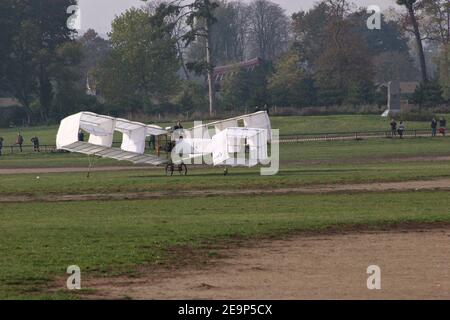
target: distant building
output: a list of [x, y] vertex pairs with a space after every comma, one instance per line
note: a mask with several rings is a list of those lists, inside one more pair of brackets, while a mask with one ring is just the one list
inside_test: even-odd
[[7, 107], [23, 107], [23, 106], [17, 99], [13, 98], [8, 98], [4, 97], [6, 98], [0, 98], [0, 107], [6, 108]]
[[413, 94], [420, 83], [416, 81], [414, 82], [400, 82], [400, 91], [401, 95], [405, 96], [403, 95]]
[[419, 82], [406, 82], [392, 81], [380, 86], [386, 86], [388, 89], [388, 103], [387, 110], [381, 115], [384, 117], [395, 115], [400, 113], [403, 107], [409, 105], [409, 99], [410, 95], [414, 93], [416, 89], [419, 85]]
[[220, 91], [224, 81], [228, 76], [232, 75], [237, 72], [237, 70], [241, 69], [245, 69], [247, 72], [251, 72], [255, 70], [259, 66], [263, 64], [264, 60], [258, 57], [253, 59], [233, 64], [218, 67], [214, 68], [214, 80], [217, 91]]
[[9, 97], [0, 97], [0, 127], [7, 127], [16, 124], [22, 123], [26, 116], [25, 108], [23, 106], [17, 99]]

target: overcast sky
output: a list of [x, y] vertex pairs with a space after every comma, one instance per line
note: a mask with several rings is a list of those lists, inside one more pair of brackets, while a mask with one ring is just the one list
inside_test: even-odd
[[[101, 34], [109, 33], [111, 22], [117, 14], [118, 15], [127, 9], [134, 6], [139, 7], [145, 2], [138, 0], [79, 0], [79, 4], [81, 9], [82, 19], [81, 30], [86, 30], [92, 28]], [[280, 4], [285, 9], [288, 14], [304, 9], [310, 8], [318, 0], [271, 0], [271, 1]], [[353, 0], [353, 2], [359, 6], [378, 5], [384, 10], [390, 6], [395, 6], [395, 0]]]

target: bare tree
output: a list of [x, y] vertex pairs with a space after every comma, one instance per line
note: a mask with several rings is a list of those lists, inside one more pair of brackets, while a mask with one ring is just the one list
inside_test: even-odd
[[250, 5], [250, 13], [249, 17], [250, 21], [250, 41], [254, 46], [253, 50], [257, 55], [263, 59], [272, 60], [276, 58], [281, 54], [286, 51], [288, 44], [290, 20], [286, 15], [284, 10], [279, 5], [267, 0], [255, 0]]
[[164, 25], [168, 18], [170, 20], [169, 27], [172, 29], [173, 25], [183, 20], [187, 26], [186, 31], [181, 34], [179, 38], [184, 42], [185, 46], [187, 46], [194, 41], [199, 38], [205, 39], [206, 61], [196, 61], [189, 66], [197, 70], [202, 69], [206, 69], [208, 81], [210, 111], [210, 115], [214, 115], [215, 103], [215, 91], [213, 73], [212, 41], [211, 32], [212, 27], [216, 20], [214, 16], [214, 12], [218, 5], [214, 0], [192, 0], [188, 1], [178, 0], [172, 0], [158, 5], [152, 18], [153, 27]]
[[324, 0], [324, 3], [327, 5], [330, 16], [337, 18], [341, 20], [345, 18], [350, 12], [352, 6], [348, 0]]
[[446, 0], [423, 0], [420, 7], [423, 11], [427, 21], [425, 22], [423, 27], [428, 35], [428, 39], [432, 41], [436, 41], [440, 44], [444, 45], [450, 43], [450, 1]]
[[[250, 23], [248, 19], [249, 9], [246, 4], [239, 2], [231, 2], [221, 1], [218, 8], [215, 11], [214, 15], [217, 21], [212, 27], [212, 37], [211, 42], [215, 65], [223, 65], [244, 60], [247, 56], [248, 48], [249, 29]], [[188, 60], [193, 60], [204, 59], [206, 52], [202, 49], [206, 46], [203, 38], [199, 38], [189, 47], [188, 56]]]
[[249, 29], [250, 25], [248, 19], [249, 10], [248, 6], [244, 5], [239, 2], [230, 3], [234, 9], [235, 14], [233, 23], [235, 31], [234, 43], [235, 53], [235, 57], [240, 60], [244, 60], [247, 49]]
[[[182, 37], [187, 31], [186, 18], [184, 14], [186, 10], [184, 7], [181, 11], [179, 16], [168, 16], [166, 19], [169, 24], [173, 25], [173, 28], [171, 30], [173, 37], [176, 42], [176, 46], [179, 60], [185, 76], [188, 81], [190, 78], [190, 74], [186, 64], [185, 54], [186, 54], [185, 46], [185, 42]], [[154, 0], [145, 3], [144, 9], [151, 15], [156, 14], [158, 7], [162, 4], [169, 5], [171, 0]]]
[[[397, 4], [405, 6], [408, 12], [407, 19], [405, 22], [405, 29], [413, 34], [415, 38], [418, 50], [419, 59], [421, 68], [422, 80], [424, 83], [428, 82], [428, 75], [425, 55], [422, 41], [426, 38], [422, 38], [422, 35], [416, 13], [417, 8], [420, 3], [417, 3], [417, 0], [397, 0]], [[411, 30], [410, 25], [412, 28]]]
[[226, 1], [220, 3], [220, 7], [216, 11], [216, 16], [217, 22], [213, 27], [213, 39], [215, 55], [218, 60], [217, 61], [223, 64], [244, 60], [248, 39], [249, 26], [248, 15], [249, 9], [245, 4], [238, 2], [224, 2]]

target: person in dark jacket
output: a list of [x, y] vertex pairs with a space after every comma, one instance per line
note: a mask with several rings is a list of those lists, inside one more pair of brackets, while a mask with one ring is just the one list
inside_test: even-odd
[[437, 132], [437, 121], [434, 117], [431, 122], [432, 136], [433, 137], [435, 137]]
[[393, 138], [397, 133], [397, 121], [396, 123], [395, 119], [392, 119], [390, 123], [391, 129], [391, 134]]
[[36, 152], [40, 152], [40, 147], [39, 140], [37, 136], [36, 136], [32, 138], [31, 141], [33, 145], [33, 151]]
[[79, 130], [78, 135], [78, 141], [83, 142], [84, 140], [84, 132], [81, 130]]
[[153, 135], [151, 135], [149, 141], [149, 148], [152, 150], [156, 150], [156, 137]]
[[0, 157], [2, 155], [3, 141], [4, 141], [3, 137], [0, 137]]

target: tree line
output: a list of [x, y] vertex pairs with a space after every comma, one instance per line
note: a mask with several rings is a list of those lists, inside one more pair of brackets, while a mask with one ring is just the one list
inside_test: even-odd
[[[23, 116], [27, 124], [55, 122], [72, 113], [87, 110], [131, 117], [145, 113], [149, 114], [238, 111], [269, 105], [297, 108], [323, 106], [386, 104], [386, 94], [379, 86], [388, 81], [420, 81], [421, 85], [410, 99], [421, 106], [436, 105], [450, 99], [450, 3], [446, 0], [397, 0], [404, 10], [391, 10], [381, 16], [381, 30], [367, 28], [367, 20], [372, 14], [346, 0], [320, 0], [309, 10], [297, 12], [290, 16], [277, 4], [267, 0], [255, 0], [251, 2], [202, 0], [144, 1], [142, 7], [130, 9], [114, 19], [107, 39], [102, 38], [92, 29], [81, 35], [67, 27], [67, 7], [76, 4], [76, 0], [2, 0], [0, 5], [0, 96], [16, 97], [23, 106]], [[251, 70], [239, 68], [228, 73], [218, 86], [214, 72], [214, 67], [234, 64], [257, 57], [262, 61]]]

